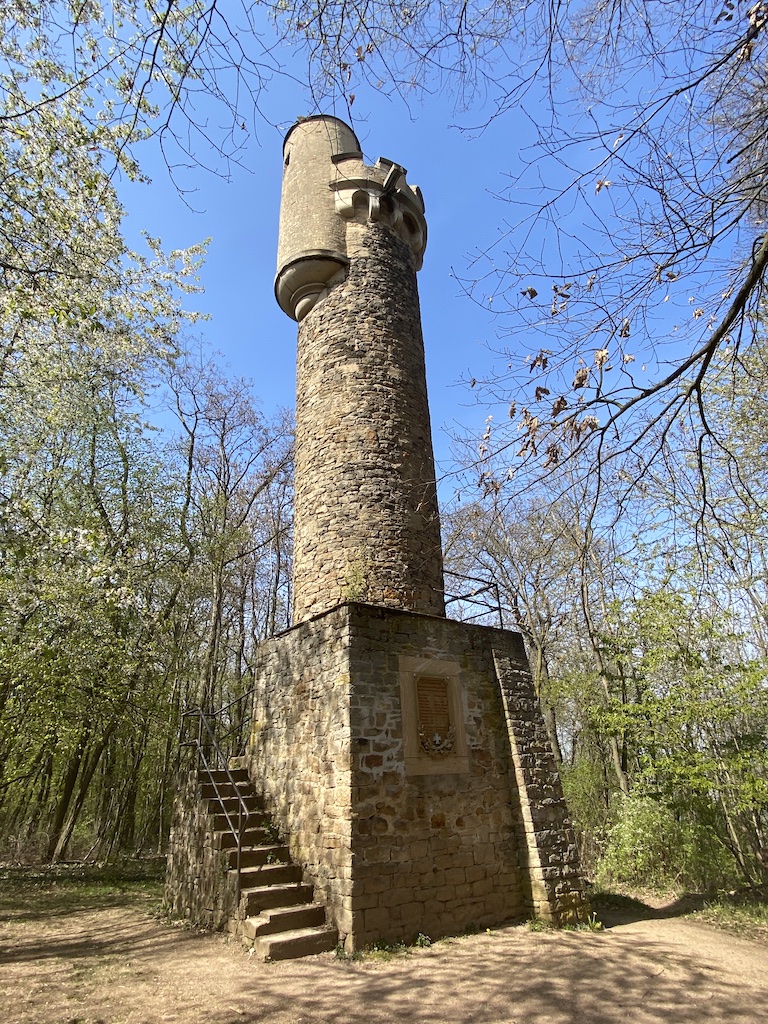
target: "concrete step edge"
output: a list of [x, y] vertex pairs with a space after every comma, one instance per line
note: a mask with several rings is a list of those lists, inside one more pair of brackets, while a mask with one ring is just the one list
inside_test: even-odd
[[332, 927], [315, 927], [294, 930], [257, 937], [254, 943], [254, 949], [267, 960], [292, 959], [329, 951], [335, 948], [338, 940], [338, 931]]
[[[214, 844], [221, 850], [225, 852], [236, 850], [236, 844], [231, 832], [227, 829], [216, 829], [212, 832]], [[253, 834], [265, 831], [257, 827], [249, 827], [243, 835], [242, 850], [249, 850], [258, 848], [265, 844], [260, 840], [268, 838], [265, 836], [261, 836], [255, 837]], [[252, 841], [256, 837], [258, 841]]]
[[262, 874], [266, 876], [270, 874], [279, 874], [288, 869], [294, 869], [300, 871], [299, 867], [290, 861], [286, 862], [279, 862], [265, 863], [258, 865], [253, 865], [241, 868], [241, 876], [255, 875]]
[[[244, 845], [241, 848], [241, 852], [263, 852], [265, 855], [271, 852], [276, 854], [290, 851], [288, 847], [285, 843], [264, 842], [264, 843], [249, 844], [248, 846]], [[236, 853], [236, 849], [228, 852]]]
[[247, 916], [255, 916], [265, 910], [276, 906], [301, 905], [313, 902], [313, 887], [308, 883], [276, 883], [271, 885], [242, 889], [240, 895], [240, 912]]
[[[241, 895], [256, 894], [282, 889], [293, 892], [299, 889], [306, 889], [313, 892], [313, 887], [308, 883], [298, 881], [279, 883], [273, 885], [253, 886], [243, 886], [241, 889]], [[286, 902], [286, 906], [291, 905]]]
[[247, 771], [244, 769], [231, 769], [228, 775], [226, 771], [219, 769], [214, 769], [209, 772], [205, 770], [198, 770], [197, 777], [200, 783], [211, 783], [211, 779], [217, 784], [234, 782], [235, 784], [250, 783], [251, 781]]
[[[263, 936], [280, 934], [300, 928], [326, 928], [326, 911], [323, 905], [315, 903], [306, 903], [266, 909], [257, 915], [247, 917], [240, 922], [240, 933], [244, 940], [254, 941]], [[307, 919], [296, 925], [297, 919]]]
[[[228, 795], [224, 794], [217, 797], [215, 793], [210, 796], [204, 796], [202, 800], [207, 800], [209, 804], [213, 804], [224, 805], [224, 807], [240, 807], [240, 797], [232, 793]], [[256, 806], [260, 809], [264, 806], [257, 796], [251, 793], [242, 794], [244, 804], [248, 807], [249, 804]]]

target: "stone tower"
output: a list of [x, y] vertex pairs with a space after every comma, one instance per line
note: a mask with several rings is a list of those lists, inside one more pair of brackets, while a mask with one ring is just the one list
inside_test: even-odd
[[445, 618], [439, 527], [416, 278], [427, 242], [423, 200], [401, 166], [385, 159], [367, 165], [354, 132], [336, 118], [323, 116], [298, 121], [286, 137], [276, 296], [281, 308], [298, 322], [294, 627], [264, 643], [258, 651], [252, 733], [244, 764], [303, 872], [349, 951], [375, 941], [413, 940], [419, 932], [435, 937], [533, 915], [556, 922], [583, 920], [589, 911], [558, 777], [520, 634]]
[[296, 623], [350, 600], [438, 615], [444, 612], [441, 544], [416, 275], [427, 243], [424, 204], [419, 189], [408, 185], [404, 168], [381, 158], [374, 167], [365, 164], [355, 133], [334, 117], [305, 118], [292, 128], [285, 140], [276, 297], [283, 311], [298, 321], [293, 619]]

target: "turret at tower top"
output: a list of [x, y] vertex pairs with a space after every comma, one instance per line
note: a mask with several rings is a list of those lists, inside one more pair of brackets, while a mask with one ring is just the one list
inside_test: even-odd
[[347, 226], [350, 221], [384, 222], [405, 241], [413, 256], [416, 270], [421, 268], [427, 235], [423, 200], [420, 189], [407, 183], [405, 168], [382, 157], [373, 167], [365, 164], [357, 137], [351, 128], [335, 117], [318, 116], [302, 119], [287, 133], [283, 150], [284, 167], [277, 274], [275, 286], [277, 300], [283, 310], [294, 319], [301, 320], [331, 285], [344, 277], [349, 264]]

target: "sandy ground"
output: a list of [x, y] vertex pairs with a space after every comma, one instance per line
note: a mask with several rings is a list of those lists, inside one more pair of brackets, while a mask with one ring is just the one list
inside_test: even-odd
[[330, 954], [289, 962], [264, 965], [222, 937], [197, 934], [150, 916], [147, 908], [133, 898], [102, 905], [61, 906], [55, 902], [6, 908], [0, 923], [0, 1020], [8, 1024], [248, 1024], [381, 1024], [400, 1021], [421, 1024], [572, 1024], [724, 1022], [768, 1022], [768, 950], [763, 945], [674, 917], [643, 919], [602, 914], [608, 926], [604, 932], [533, 932], [523, 925], [441, 942], [388, 960], [343, 961]]

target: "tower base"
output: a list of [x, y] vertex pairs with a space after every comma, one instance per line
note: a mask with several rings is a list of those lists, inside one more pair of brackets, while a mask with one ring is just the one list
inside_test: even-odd
[[246, 760], [249, 774], [290, 845], [291, 855], [326, 906], [348, 952], [376, 942], [413, 941], [420, 933], [434, 938], [532, 916], [560, 924], [587, 920], [589, 912], [573, 833], [519, 633], [351, 602], [301, 624], [262, 645], [258, 656], [253, 730]]

